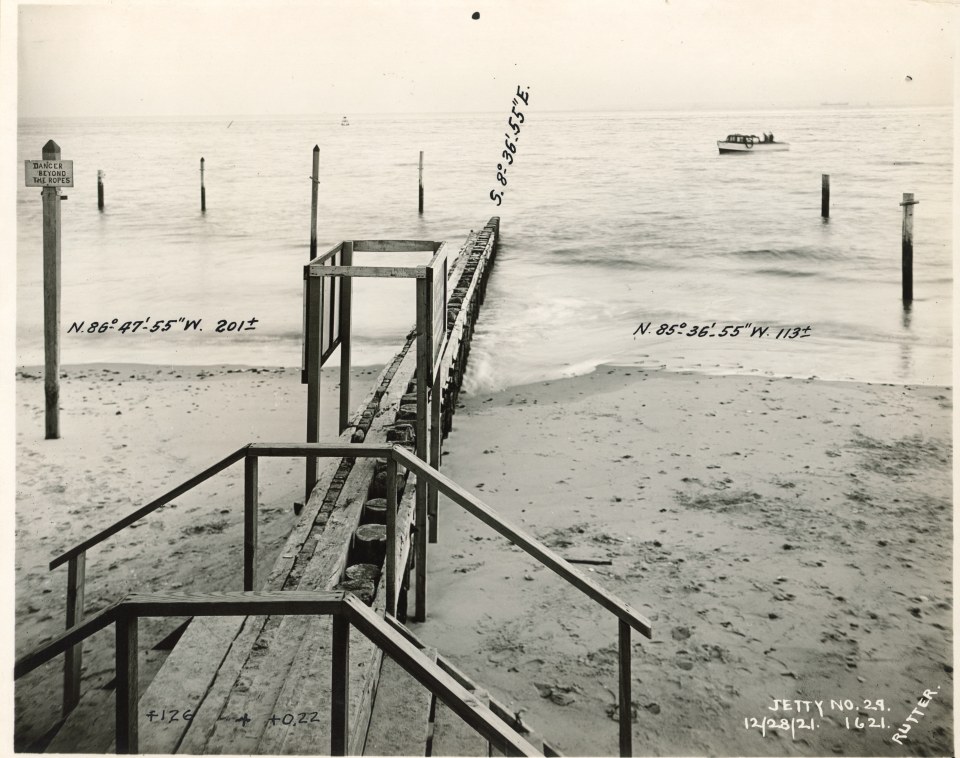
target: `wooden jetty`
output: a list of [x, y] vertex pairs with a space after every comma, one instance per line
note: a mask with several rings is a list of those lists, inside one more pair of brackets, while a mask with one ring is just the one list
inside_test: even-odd
[[[333, 442], [249, 444], [105, 531], [55, 559], [50, 568], [68, 563], [68, 630], [16, 663], [15, 678], [66, 652], [64, 700], [67, 717], [46, 749], [50, 752], [99, 752], [275, 754], [477, 755], [559, 755], [558, 751], [435, 650], [425, 647], [404, 625], [408, 606], [425, 613], [427, 541], [435, 535], [439, 492], [509, 539], [619, 619], [620, 700], [630, 704], [630, 630], [650, 636], [649, 622], [530, 536], [510, 524], [439, 472], [439, 431], [449, 431], [473, 332], [497, 248], [499, 221], [495, 216], [478, 232], [471, 234], [446, 271], [446, 308], [428, 326], [425, 309], [397, 355], [381, 372], [374, 389]], [[88, 618], [82, 614], [84, 551], [209, 477], [242, 460], [245, 472], [244, 592], [191, 595], [133, 595]], [[258, 462], [260, 457], [303, 456], [314, 483], [299, 519], [267, 577], [256, 577]], [[117, 636], [117, 692], [100, 689], [79, 696], [80, 643], [94, 631], [113, 625]], [[173, 649], [161, 660], [137, 650], [137, 619], [146, 616], [190, 617]], [[430, 392], [434, 428], [427, 460], [426, 378], [417, 364], [436, 373]], [[627, 718], [620, 726], [621, 754], [631, 755], [632, 725]], [[423, 335], [442, 332], [442, 348], [427, 356]]]

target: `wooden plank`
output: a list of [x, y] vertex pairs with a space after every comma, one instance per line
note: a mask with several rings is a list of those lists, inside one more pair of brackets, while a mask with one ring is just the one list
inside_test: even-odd
[[342, 276], [372, 278], [404, 278], [423, 279], [426, 275], [426, 267], [398, 267], [376, 266], [319, 266], [310, 264], [310, 279], [329, 276]]
[[417, 240], [353, 240], [354, 250], [358, 252], [419, 252], [423, 251], [434, 252], [439, 249], [442, 242]]
[[[364, 753], [368, 755], [403, 756], [425, 756], [428, 720], [432, 697], [428, 690], [407, 674], [399, 664], [387, 656], [382, 663], [382, 668]], [[422, 651], [430, 661], [436, 662], [436, 649], [426, 648]]]
[[[45, 748], [45, 753], [114, 753], [115, 688], [111, 686], [88, 689], [52, 739]], [[168, 656], [168, 651], [141, 650], [138, 655], [138, 668], [142, 679], [152, 679]], [[143, 724], [141, 720], [141, 750], [143, 746]]]
[[[151, 711], [158, 712], [175, 706], [184, 711], [193, 711], [195, 721], [199, 711], [204, 704], [212, 682], [221, 665], [237, 654], [234, 645], [245, 624], [244, 617], [194, 617], [188, 628], [140, 699], [140, 749], [146, 754], [165, 754], [175, 752], [185, 732], [192, 726], [192, 722], [150, 720], [147, 715]], [[253, 623], [256, 618], [248, 616], [246, 623]]]
[[419, 459], [402, 448], [397, 448], [396, 453], [407, 468], [426, 479], [428, 475], [433, 483], [448, 497], [474, 516], [532, 556], [580, 590], [596, 602], [648, 638], [652, 636], [651, 623], [631, 607], [579, 572], [558, 555], [528, 534], [508, 522], [480, 500], [438, 472], [431, 472]]

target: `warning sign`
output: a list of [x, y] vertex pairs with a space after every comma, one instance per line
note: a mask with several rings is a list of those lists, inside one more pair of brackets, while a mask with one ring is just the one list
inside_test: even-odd
[[25, 187], [73, 187], [73, 160], [25, 160]]

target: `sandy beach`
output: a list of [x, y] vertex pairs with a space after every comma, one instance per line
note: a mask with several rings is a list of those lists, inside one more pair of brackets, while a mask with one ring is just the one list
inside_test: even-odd
[[[952, 752], [951, 392], [945, 388], [855, 384], [743, 376], [707, 376], [604, 367], [587, 376], [465, 398], [445, 447], [443, 472], [566, 557], [610, 561], [581, 567], [653, 621], [654, 640], [634, 640], [635, 749], [639, 755], [932, 755]], [[616, 755], [616, 620], [447, 500], [441, 508], [440, 541], [431, 551], [427, 622], [414, 629], [522, 714], [522, 718], [569, 755]], [[823, 701], [823, 717], [810, 705], [817, 727], [761, 733], [752, 719], [810, 718], [808, 711], [773, 712], [774, 700]], [[890, 741], [927, 689], [937, 692], [902, 746]], [[851, 711], [830, 708], [830, 701], [851, 701]]]
[[[949, 754], [952, 748], [951, 392], [945, 388], [854, 384], [744, 376], [709, 376], [602, 367], [590, 375], [479, 395], [462, 395], [443, 459], [443, 472], [566, 557], [603, 562], [581, 567], [653, 621], [654, 640], [634, 640], [635, 750], [645, 755], [892, 755]], [[304, 394], [298, 370], [92, 365], [64, 369], [60, 441], [44, 441], [42, 371], [27, 368], [17, 372], [16, 650], [19, 655], [60, 631], [63, 623], [65, 570], [46, 570], [54, 556], [247, 442], [302, 440]], [[616, 753], [616, 621], [445, 500], [438, 544], [431, 546], [428, 622], [412, 627], [568, 755]], [[88, 613], [131, 590], [240, 588], [243, 469], [230, 470], [90, 553], [87, 578]], [[264, 464], [261, 474], [261, 561], [270, 563], [294, 519], [293, 502], [302, 499], [302, 463], [280, 459]], [[27, 746], [55, 722], [59, 709], [60, 664], [55, 661], [17, 683], [17, 746]], [[759, 732], [748, 720], [812, 714], [770, 712], [775, 700], [824, 701], [813, 730]], [[84, 688], [112, 679], [112, 638], [101, 632], [86, 647]], [[890, 740], [927, 689], [937, 692], [901, 747]], [[326, 427], [333, 434], [336, 380], [324, 383]], [[140, 647], [149, 648], [170, 631], [143, 623]], [[377, 370], [357, 369], [353, 397], [358, 400]], [[830, 700], [853, 702], [850, 712], [830, 708]]]

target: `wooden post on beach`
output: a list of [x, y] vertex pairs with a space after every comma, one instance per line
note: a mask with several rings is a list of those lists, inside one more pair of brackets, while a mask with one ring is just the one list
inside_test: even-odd
[[902, 234], [902, 299], [905, 304], [911, 303], [913, 299], [913, 208], [919, 201], [914, 200], [914, 193], [903, 193], [903, 200], [900, 205], [903, 209]]
[[[45, 185], [42, 191], [43, 239], [43, 296], [44, 318], [45, 370], [44, 376], [45, 390], [45, 439], [59, 439], [60, 348], [59, 344], [61, 277], [61, 197], [59, 187]], [[49, 140], [42, 149], [43, 160], [60, 162], [61, 150], [53, 140]]]
[[[340, 390], [339, 413], [339, 432], [342, 434], [349, 424], [350, 410], [351, 333], [352, 277], [344, 276], [339, 278], [341, 288], [339, 302], [339, 332], [341, 336], [340, 351]], [[353, 241], [343, 241], [340, 266], [352, 266], [352, 258], [354, 245]]]
[[419, 201], [418, 206], [419, 213], [423, 214], [424, 201], [423, 178], [423, 152], [422, 149], [419, 153], [419, 161], [418, 184], [419, 191], [418, 194]]
[[102, 170], [98, 170], [97, 175], [98, 201], [98, 211], [104, 211], [104, 183], [103, 185], [104, 173]]
[[205, 161], [203, 157], [201, 157], [200, 162], [201, 188], [201, 211], [205, 212], [205, 196], [204, 173], [204, 165]]
[[821, 212], [822, 219], [828, 219], [830, 215], [830, 178], [829, 174], [822, 174]]
[[311, 225], [310, 248], [310, 260], [316, 257], [317, 249], [317, 225], [318, 203], [319, 160], [320, 146], [316, 145], [313, 149], [313, 155], [312, 174], [311, 179], [312, 183], [311, 202]]

